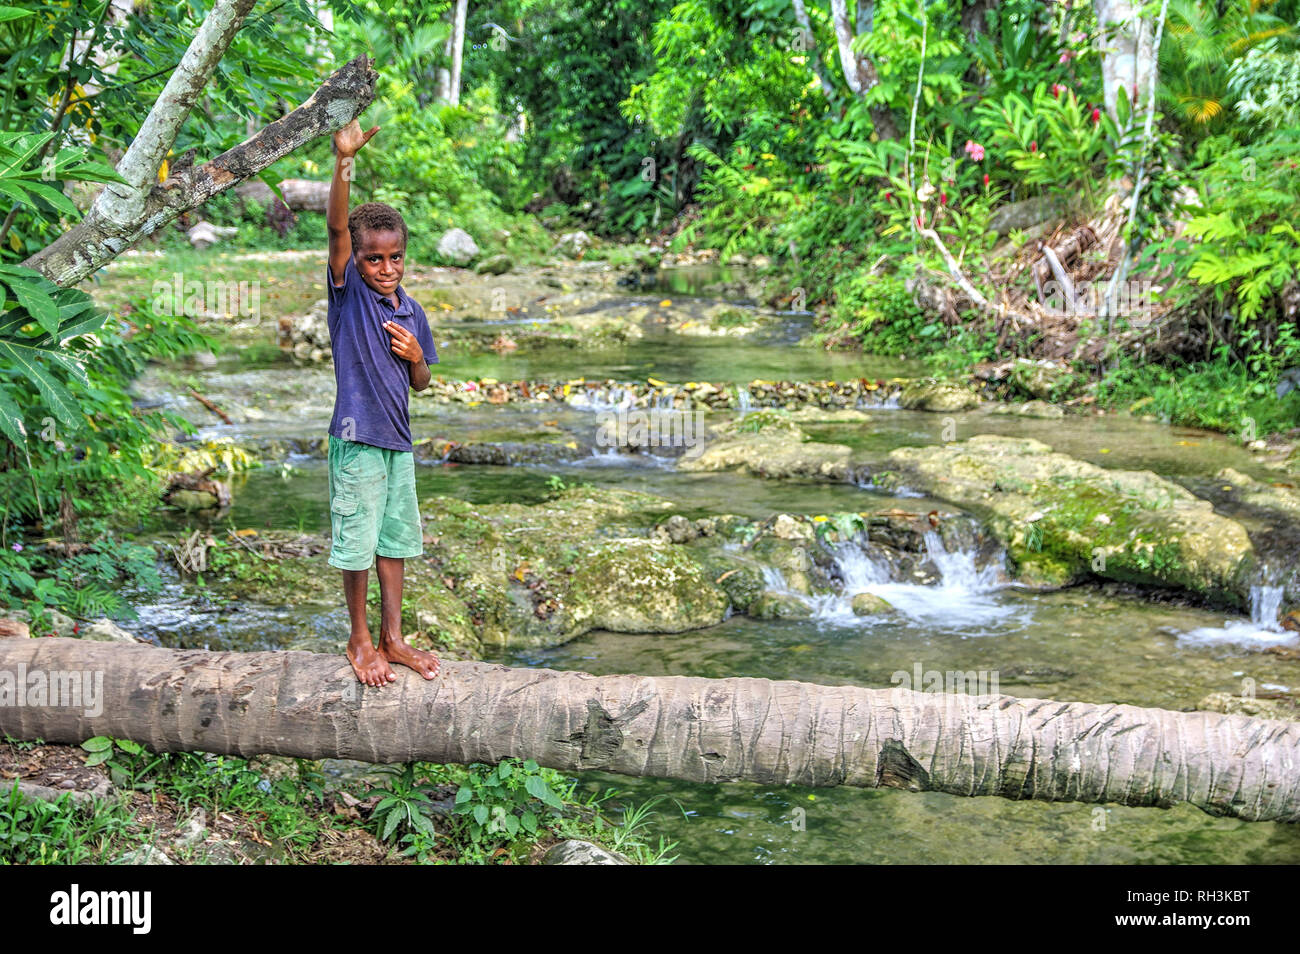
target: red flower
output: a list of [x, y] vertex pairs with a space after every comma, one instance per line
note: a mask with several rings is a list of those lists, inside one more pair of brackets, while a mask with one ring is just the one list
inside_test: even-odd
[[1101, 114], [1099, 107], [1093, 107], [1091, 114], [1091, 119], [1094, 124], [1096, 124], [1099, 122]]
[[79, 631], [79, 622], [74, 622], [73, 632], [75, 636]]
[[884, 194], [884, 198], [888, 201], [892, 201], [892, 191], [886, 191]]
[[1031, 141], [1030, 146], [1030, 152], [1035, 153], [1038, 147], [1036, 141]]
[[946, 192], [942, 191], [940, 193], [940, 202], [941, 206], [945, 206], [948, 198]]
[[1068, 89], [1064, 85], [1058, 84], [1053, 84], [1051, 88], [1054, 97], [1059, 98], [1060, 94]]
[[990, 180], [990, 176], [986, 173], [983, 177], [983, 184], [986, 189], [989, 184]]
[[917, 215], [916, 219], [917, 227], [920, 228], [924, 228], [921, 217]]
[[755, 165], [751, 163], [744, 166], [743, 165], [743, 169], [748, 170], [753, 170]]

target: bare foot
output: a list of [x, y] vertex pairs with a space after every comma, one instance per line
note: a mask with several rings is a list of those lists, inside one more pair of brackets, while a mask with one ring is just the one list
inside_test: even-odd
[[372, 646], [368, 633], [361, 639], [354, 637], [349, 640], [346, 654], [360, 682], [373, 687], [384, 686], [398, 679], [390, 667], [387, 657]]
[[440, 666], [439, 660], [433, 653], [415, 649], [405, 642], [400, 636], [392, 637], [381, 635], [379, 651], [389, 662], [404, 665], [415, 670], [427, 679], [433, 679], [438, 673]]

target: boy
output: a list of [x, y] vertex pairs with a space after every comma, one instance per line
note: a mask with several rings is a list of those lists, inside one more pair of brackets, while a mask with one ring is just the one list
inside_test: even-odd
[[[355, 120], [335, 133], [336, 159], [327, 212], [329, 240], [328, 321], [336, 380], [336, 402], [329, 430], [329, 487], [332, 533], [329, 565], [341, 569], [352, 631], [346, 653], [360, 682], [378, 688], [397, 680], [390, 663], [404, 664], [432, 680], [440, 667], [436, 655], [411, 648], [402, 638], [401, 617], [404, 559], [422, 556], [423, 537], [416, 495], [408, 409], [409, 389], [424, 390], [430, 382], [429, 364], [438, 361], [425, 312], [401, 289], [407, 233], [406, 224], [394, 209], [378, 203], [365, 203], [348, 213], [349, 186], [356, 153], [379, 129], [363, 132]], [[381, 620], [379, 647], [373, 645], [367, 623], [366, 604], [369, 566], [374, 562], [380, 584]]]

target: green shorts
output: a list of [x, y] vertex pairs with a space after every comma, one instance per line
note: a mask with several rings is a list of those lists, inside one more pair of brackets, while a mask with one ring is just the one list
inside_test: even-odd
[[415, 485], [413, 454], [340, 439], [330, 436], [328, 454], [329, 489], [332, 535], [329, 565], [343, 570], [367, 570], [372, 566], [376, 555], [391, 558], [413, 558], [423, 555], [423, 537]]

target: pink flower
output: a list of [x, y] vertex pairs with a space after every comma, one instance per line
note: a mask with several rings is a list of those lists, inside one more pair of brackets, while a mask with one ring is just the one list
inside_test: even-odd
[[15, 552], [22, 552], [24, 548], [21, 543], [14, 543], [11, 548]]
[[971, 140], [968, 140], [963, 150], [968, 153], [972, 160], [978, 162], [983, 161], [985, 157], [985, 151], [983, 146]]
[[1061, 92], [1066, 92], [1068, 88], [1061, 84], [1053, 84], [1051, 88], [1054, 97], [1059, 99]]
[[1099, 107], [1093, 107], [1091, 114], [1091, 119], [1094, 124], [1097, 124], [1099, 121], [1101, 116], [1101, 112]]
[[940, 202], [941, 206], [945, 206], [947, 202], [948, 198], [946, 192], [942, 191], [940, 193]]
[[1063, 50], [1060, 55], [1058, 61], [1059, 64], [1066, 64], [1076, 55], [1074, 51], [1070, 50]]
[[990, 178], [989, 174], [985, 173], [983, 177], [983, 184], [986, 189], [989, 186]]

